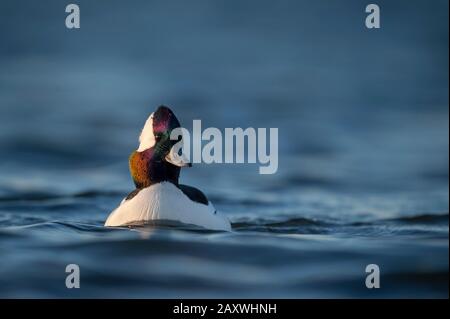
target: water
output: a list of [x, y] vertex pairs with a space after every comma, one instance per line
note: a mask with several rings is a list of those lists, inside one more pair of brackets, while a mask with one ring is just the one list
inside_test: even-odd
[[[1, 2], [0, 8], [0, 297], [283, 297], [287, 298], [330, 297], [448, 297], [449, 186], [448, 181], [448, 1], [437, 1], [431, 6], [425, 1], [378, 1], [382, 11], [382, 29], [373, 32], [363, 28], [365, 2], [349, 1], [346, 5], [324, 1], [247, 1], [238, 3], [211, 1], [156, 3], [135, 0], [131, 6], [119, 1], [78, 1], [82, 14], [81, 29], [76, 31], [64, 29], [64, 5], [57, 1], [27, 1]], [[126, 158], [137, 146], [137, 137], [147, 115], [159, 104], [171, 105], [183, 125], [189, 127], [194, 119], [201, 119], [203, 127], [279, 127], [279, 169], [276, 175], [261, 176], [256, 165], [197, 165], [182, 172], [181, 182], [200, 188], [233, 223], [233, 233], [224, 233], [171, 225], [159, 225], [130, 229], [109, 229], [102, 226], [109, 213], [132, 188]], [[65, 267], [72, 262], [81, 268], [81, 290], [65, 288]], [[381, 290], [365, 288], [365, 266], [376, 263], [381, 269]]]

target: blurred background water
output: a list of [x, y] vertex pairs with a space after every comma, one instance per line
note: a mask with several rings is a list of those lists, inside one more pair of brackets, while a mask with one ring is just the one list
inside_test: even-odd
[[[289, 297], [448, 297], [449, 125], [448, 66], [448, 1], [375, 1], [381, 8], [381, 30], [370, 30], [364, 27], [366, 1], [189, 1], [76, 1], [81, 10], [81, 29], [65, 29], [65, 1], [0, 1], [0, 297]], [[128, 156], [137, 146], [137, 138], [148, 115], [160, 104], [170, 105], [184, 126], [189, 127], [194, 119], [201, 119], [203, 127], [279, 127], [279, 171], [273, 175], [259, 175], [256, 165], [198, 165], [182, 172], [182, 182], [202, 189], [233, 224], [233, 233], [219, 233], [179, 228], [107, 229], [102, 226], [109, 213], [133, 187], [128, 171]], [[65, 289], [65, 265], [76, 262], [81, 268], [81, 289]], [[381, 290], [365, 288], [365, 265], [375, 263], [381, 268]]]

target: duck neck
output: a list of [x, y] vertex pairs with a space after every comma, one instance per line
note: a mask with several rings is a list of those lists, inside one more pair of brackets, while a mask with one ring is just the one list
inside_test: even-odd
[[137, 189], [139, 189], [151, 186], [151, 185], [162, 182], [170, 182], [178, 186], [179, 175], [181, 169], [163, 160], [158, 160], [154, 159], [153, 149], [149, 149], [142, 152], [138, 152], [136, 151], [132, 153], [129, 159], [129, 166], [131, 175]]

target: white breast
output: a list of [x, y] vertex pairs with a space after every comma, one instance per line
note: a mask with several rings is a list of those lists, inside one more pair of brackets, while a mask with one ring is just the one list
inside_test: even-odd
[[216, 211], [212, 204], [209, 202], [208, 206], [200, 203], [194, 202], [187, 197], [181, 190], [171, 183], [167, 182], [163, 182], [143, 189], [135, 196], [129, 200], [123, 200], [119, 207], [114, 210], [109, 216], [105, 223], [105, 226], [122, 226], [132, 224], [138, 224], [152, 221], [163, 220], [175, 221], [187, 224], [191, 224], [213, 230], [218, 230], [231, 231], [231, 225], [227, 218]]

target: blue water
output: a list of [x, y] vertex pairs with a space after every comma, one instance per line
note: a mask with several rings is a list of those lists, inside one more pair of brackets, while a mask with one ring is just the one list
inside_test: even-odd
[[[382, 29], [368, 31], [364, 26], [364, 2], [296, 1], [180, 1], [161, 2], [141, 1], [77, 1], [81, 9], [81, 30], [66, 30], [64, 4], [59, 1], [21, 1], [0, 2], [0, 297], [153, 297], [284, 297], [288, 298], [371, 297], [448, 297], [449, 225], [449, 190], [448, 1], [377, 1], [382, 10]], [[165, 225], [127, 229], [109, 229], [102, 226], [107, 216], [133, 188], [128, 171], [127, 157], [137, 146], [137, 138], [147, 116], [160, 104], [170, 105], [184, 126], [189, 127], [194, 119], [201, 119], [203, 127], [279, 127], [279, 171], [273, 175], [259, 175], [257, 165], [198, 165], [182, 171], [181, 182], [200, 188], [233, 223], [233, 232], [228, 233]], [[369, 290], [365, 285], [365, 266], [377, 263], [381, 272], [381, 288]], [[74, 262], [81, 270], [81, 289], [67, 289], [65, 267]]]

